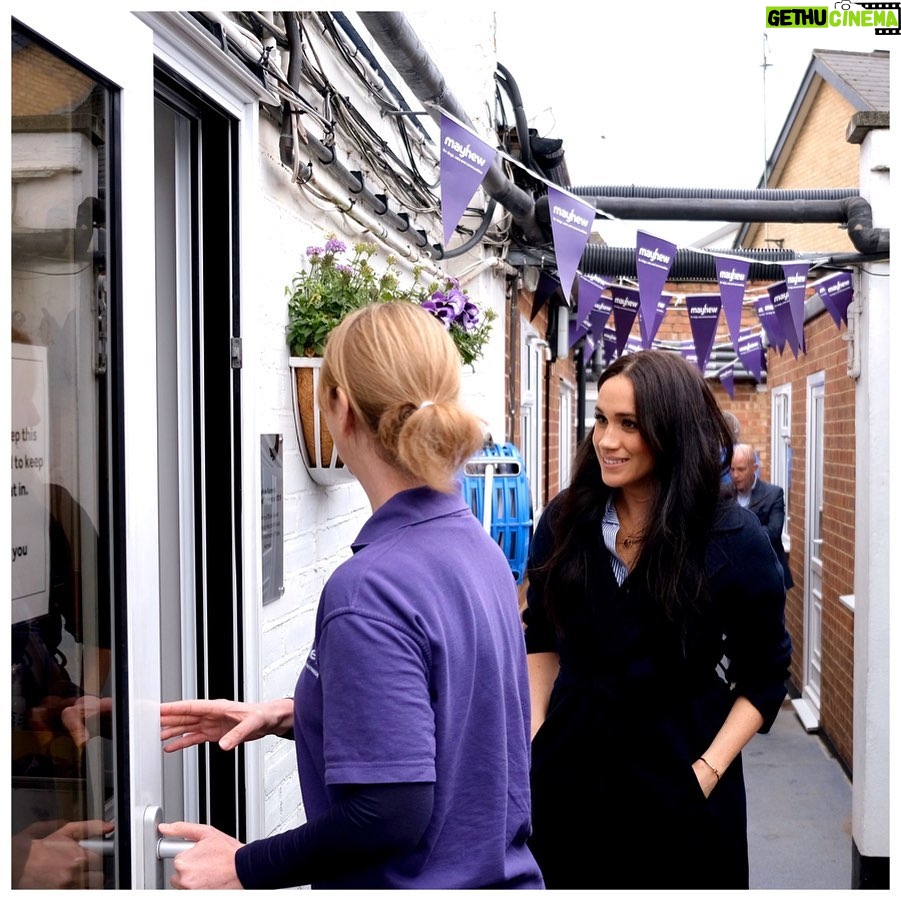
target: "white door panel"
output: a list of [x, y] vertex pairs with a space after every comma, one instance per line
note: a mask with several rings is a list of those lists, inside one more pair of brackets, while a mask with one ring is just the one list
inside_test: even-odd
[[820, 373], [809, 378], [807, 404], [808, 415], [806, 473], [806, 535], [804, 609], [804, 646], [805, 652], [802, 697], [808, 708], [808, 715], [818, 722], [820, 705], [822, 662], [823, 574], [822, 552], [824, 541], [822, 525], [824, 470], [823, 442], [824, 438], [824, 410], [825, 400], [823, 375]]
[[[55, 818], [76, 822], [98, 817], [116, 824], [113, 836], [102, 843], [106, 864], [93, 867], [91, 887], [124, 888], [157, 887], [156, 837], [146, 824], [147, 811], [161, 804], [161, 757], [158, 711], [160, 696], [156, 405], [152, 155], [149, 137], [154, 98], [152, 33], [127, 11], [104, 10], [102, 31], [116, 40], [101, 39], [96, 17], [85, 8], [32, 5], [13, 10], [13, 18], [30, 30], [13, 52], [13, 144], [21, 154], [13, 165], [13, 184], [27, 203], [13, 210], [13, 308], [22, 326], [22, 343], [47, 347], [47, 370], [53, 393], [39, 425], [51, 435], [45, 479], [64, 490], [69, 508], [63, 523], [75, 584], [72, 616], [63, 616], [62, 640], [50, 656], [66, 669], [72, 695], [61, 703], [67, 717], [99, 695], [108, 726], [83, 744], [64, 780], [54, 778], [63, 764], [56, 748], [70, 740], [64, 733], [48, 744], [34, 725], [36, 704], [23, 711], [22, 743], [38, 747], [30, 761], [30, 787], [14, 784], [13, 806], [37, 836], [38, 823]], [[14, 878], [58, 879], [59, 869], [28, 875], [22, 858], [14, 862]], [[44, 219], [16, 221], [18, 214], [41, 215], [35, 197], [46, 199]], [[13, 397], [23, 399], [24, 384], [13, 379]], [[97, 663], [112, 652], [110, 673]], [[37, 230], [47, 233], [43, 246], [36, 238]]]

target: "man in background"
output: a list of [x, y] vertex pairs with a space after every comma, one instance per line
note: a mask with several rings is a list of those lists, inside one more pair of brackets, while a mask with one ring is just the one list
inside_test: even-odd
[[731, 467], [731, 477], [738, 503], [754, 512], [767, 532], [783, 570], [786, 590], [791, 588], [794, 584], [782, 542], [785, 514], [784, 491], [780, 486], [763, 481], [758, 475], [758, 464], [756, 454], [752, 446], [748, 444], [735, 444]]

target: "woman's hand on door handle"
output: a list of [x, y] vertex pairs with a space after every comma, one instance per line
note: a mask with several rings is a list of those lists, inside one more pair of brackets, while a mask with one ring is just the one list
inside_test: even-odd
[[186, 700], [161, 703], [160, 712], [161, 740], [170, 742], [164, 746], [164, 751], [171, 752], [207, 742], [217, 742], [220, 748], [227, 751], [242, 743], [270, 735], [283, 736], [293, 728], [293, 700], [287, 697], [268, 701], [249, 703], [221, 699], [215, 700]]
[[195, 843], [173, 858], [174, 874], [170, 880], [172, 887], [178, 889], [240, 889], [244, 887], [238, 878], [235, 863], [235, 853], [244, 844], [211, 826], [184, 822], [162, 823], [158, 826], [160, 834], [167, 838], [180, 838]]

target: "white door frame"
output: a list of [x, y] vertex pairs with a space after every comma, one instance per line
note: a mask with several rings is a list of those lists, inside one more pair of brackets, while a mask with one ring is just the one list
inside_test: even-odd
[[160, 805], [162, 786], [159, 729], [159, 621], [157, 480], [149, 475], [157, 472], [155, 353], [155, 304], [153, 279], [147, 277], [153, 258], [154, 236], [152, 161], [148, 158], [147, 123], [153, 121], [153, 45], [151, 32], [127, 11], [104, 10], [105, 33], [115, 35], [115, 40], [99, 40], [96, 18], [83, 7], [33, 4], [11, 11], [15, 18], [119, 88], [120, 134], [116, 149], [119, 167], [122, 226], [118, 260], [122, 277], [122, 333], [124, 437], [122, 452], [125, 474], [125, 572], [122, 580], [127, 593], [127, 724], [129, 743], [129, 779], [132, 888], [150, 887], [156, 871], [155, 841], [151, 843], [144, 824], [147, 811]]
[[801, 695], [794, 705], [806, 729], [812, 732], [819, 727], [820, 711], [822, 664], [823, 578], [822, 545], [822, 520], [824, 473], [824, 456], [823, 451], [824, 427], [825, 376], [821, 371], [808, 376], [806, 406], [807, 412], [805, 500], [804, 604], [803, 629], [804, 656]]
[[[133, 14], [153, 30], [154, 56], [238, 123], [238, 207], [240, 218], [237, 252], [242, 261], [239, 294], [252, 297], [254, 266], [266, 260], [265, 230], [248, 228], [245, 223], [264, 220], [260, 211], [258, 102], [278, 102], [246, 68], [229, 56], [195, 24], [178, 12], [137, 12]], [[262, 596], [261, 555], [247, 552], [242, 562], [243, 583], [240, 594], [249, 601], [242, 610], [244, 630], [244, 699], [251, 702], [261, 697], [261, 608], [254, 601]], [[244, 745], [246, 831], [249, 839], [265, 836], [263, 749], [261, 741]], [[246, 497], [260, 497], [259, 436], [253, 412], [249, 409], [240, 422], [241, 468], [241, 490]], [[242, 304], [241, 331], [244, 350], [241, 374], [243, 397], [256, 397], [256, 356], [251, 350], [256, 343], [257, 317], [245, 314]], [[259, 508], [250, 502], [243, 506], [241, 527], [247, 549], [261, 547]], [[186, 784], [186, 795], [194, 794]]]
[[533, 326], [523, 318], [521, 324], [520, 415], [522, 454], [524, 466], [529, 482], [532, 505], [532, 520], [536, 522], [542, 510], [543, 456], [542, 438], [543, 434], [543, 377], [548, 345]]
[[[104, 27], [116, 40], [98, 40], [96, 19], [82, 8], [33, 5], [11, 10], [12, 16], [118, 88], [119, 132], [115, 155], [119, 163], [122, 228], [118, 260], [122, 277], [123, 443], [125, 514], [124, 532], [125, 570], [121, 577], [127, 593], [127, 695], [125, 706], [129, 744], [130, 864], [132, 889], [163, 887], [152, 819], [163, 817], [163, 757], [159, 736], [160, 671], [159, 492], [160, 486], [157, 427], [156, 306], [154, 278], [154, 199], [152, 126], [155, 102], [155, 59], [160, 59], [239, 121], [240, 209], [245, 216], [254, 207], [258, 177], [258, 99], [277, 102], [254, 77], [181, 13], [136, 13], [115, 9], [104, 10]], [[247, 832], [253, 838], [262, 834], [263, 806], [262, 752], [253, 742], [246, 750]], [[259, 698], [259, 609], [251, 602], [245, 611], [245, 699]], [[241, 421], [242, 481], [248, 496], [259, 496], [258, 443], [252, 415]], [[252, 553], [244, 565], [244, 597], [258, 598], [261, 573]], [[253, 503], [243, 507], [242, 527], [252, 546], [258, 546], [259, 525]], [[243, 247], [247, 231], [242, 228], [239, 252], [246, 259], [265, 258], [258, 248]], [[247, 396], [253, 396], [253, 368], [248, 366], [242, 373]], [[241, 270], [243, 285], [254, 277], [250, 266]], [[248, 344], [252, 339], [252, 318], [242, 332]]]

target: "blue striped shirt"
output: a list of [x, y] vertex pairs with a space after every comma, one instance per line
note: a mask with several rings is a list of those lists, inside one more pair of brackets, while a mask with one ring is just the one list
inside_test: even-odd
[[620, 525], [612, 496], [608, 501], [602, 520], [602, 533], [605, 546], [610, 552], [613, 572], [618, 584], [622, 585], [628, 574], [628, 568], [618, 555], [616, 549], [616, 540]]

